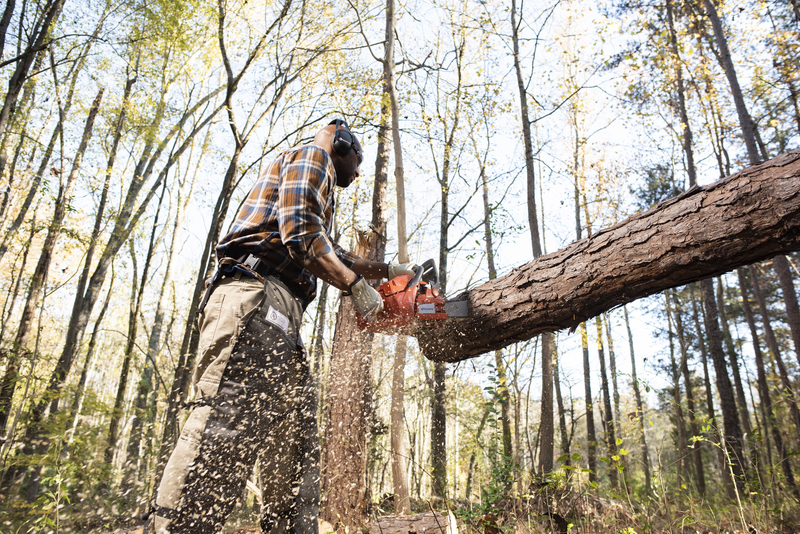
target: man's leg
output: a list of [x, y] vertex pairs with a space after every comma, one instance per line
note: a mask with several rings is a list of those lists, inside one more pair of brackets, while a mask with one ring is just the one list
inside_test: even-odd
[[[200, 367], [204, 372], [196, 388], [196, 405], [185, 425], [167, 464], [156, 496], [154, 512], [151, 523], [153, 532], [213, 532], [216, 523], [223, 523], [249, 474], [254, 458], [236, 452], [245, 441], [247, 433], [245, 427], [237, 428], [242, 403], [247, 398], [238, 399], [242, 389], [240, 385], [230, 384], [220, 387], [220, 382], [227, 369], [232, 350], [236, 346], [249, 319], [256, 312], [264, 297], [263, 284], [255, 280], [236, 277], [227, 280], [215, 288], [200, 319]], [[208, 491], [219, 493], [223, 500], [200, 512], [189, 504], [197, 498], [202, 501], [208, 500]], [[209, 472], [206, 466], [219, 466], [221, 475], [207, 483], [197, 480], [196, 475]], [[193, 527], [186, 527], [188, 522], [204, 519]], [[231, 425], [234, 432], [228, 432], [225, 427]], [[189, 485], [190, 474], [194, 481]]]
[[[286, 290], [268, 282], [263, 287], [263, 305], [252, 315], [246, 306], [237, 306], [233, 311], [246, 326], [231, 344], [234, 348], [222, 366], [218, 357], [212, 361], [198, 382], [201, 401], [190, 418], [167, 466], [156, 501], [156, 532], [191, 533], [215, 532], [220, 529], [241, 494], [254, 462], [267, 435], [267, 429], [278, 421], [290, 420], [304, 389], [301, 381], [305, 376], [297, 370], [294, 340], [298, 339], [302, 310], [297, 300]], [[291, 453], [278, 447], [276, 454]], [[213, 376], [223, 368], [221, 379]], [[243, 289], [249, 291], [251, 284]]]
[[289, 533], [300, 534], [317, 534], [319, 510], [319, 447], [316, 416], [316, 394], [303, 349], [298, 349], [296, 353], [295, 367], [298, 379], [296, 403], [291, 416], [279, 421], [270, 429], [265, 441], [265, 446], [259, 455], [259, 479], [262, 495], [261, 528], [264, 533], [277, 534]]

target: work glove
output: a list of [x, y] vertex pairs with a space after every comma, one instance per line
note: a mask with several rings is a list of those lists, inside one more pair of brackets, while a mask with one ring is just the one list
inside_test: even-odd
[[403, 275], [411, 276], [413, 277], [417, 269], [420, 267], [414, 263], [404, 263], [400, 264], [396, 263], [389, 263], [387, 272], [389, 281], [398, 276]]
[[373, 322], [377, 319], [377, 315], [383, 310], [383, 301], [378, 291], [368, 284], [362, 276], [358, 276], [355, 282], [350, 285], [349, 293], [352, 297], [356, 309], [363, 319], [368, 322]]

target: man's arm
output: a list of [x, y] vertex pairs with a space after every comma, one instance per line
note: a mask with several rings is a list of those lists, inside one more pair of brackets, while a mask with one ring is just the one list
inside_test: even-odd
[[304, 268], [317, 277], [327, 282], [338, 289], [345, 291], [355, 282], [359, 273], [355, 272], [356, 263], [353, 270], [352, 270], [345, 265], [332, 250], [328, 253], [308, 261], [304, 264]]
[[367, 279], [387, 279], [388, 266], [386, 263], [370, 261], [359, 258], [354, 263], [352, 268], [348, 268], [333, 251], [328, 253], [308, 262], [304, 266], [308, 271], [340, 290], [347, 291], [359, 275]]

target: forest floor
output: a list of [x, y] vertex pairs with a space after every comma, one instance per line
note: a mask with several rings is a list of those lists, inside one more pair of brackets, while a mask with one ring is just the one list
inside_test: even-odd
[[[368, 523], [369, 534], [543, 534], [547, 533], [582, 534], [664, 534], [668, 533], [693, 534], [719, 533], [742, 534], [787, 534], [800, 532], [800, 509], [795, 502], [785, 507], [763, 507], [753, 500], [741, 506], [723, 505], [697, 501], [680, 504], [666, 500], [643, 508], [637, 502], [601, 498], [591, 494], [568, 492], [560, 495], [550, 495], [545, 499], [505, 499], [494, 503], [491, 507], [465, 506], [455, 509], [451, 519], [447, 510], [435, 511], [428, 505], [429, 510], [407, 515], [379, 515]], [[257, 534], [261, 532], [257, 525], [233, 522], [224, 529], [223, 534]], [[141, 534], [141, 527], [105, 532], [101, 534]], [[330, 534], [333, 529], [328, 523], [320, 522], [320, 534]], [[456, 532], [451, 532], [448, 526], [452, 519]], [[386, 511], [377, 508], [377, 514]]]

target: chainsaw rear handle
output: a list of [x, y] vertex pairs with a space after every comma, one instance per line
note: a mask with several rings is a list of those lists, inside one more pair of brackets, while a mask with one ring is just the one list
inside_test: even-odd
[[436, 269], [436, 265], [434, 259], [428, 259], [420, 266], [416, 270], [414, 275], [405, 288], [405, 291], [418, 284], [424, 277], [424, 281], [430, 284], [431, 287], [438, 289], [438, 273]]

